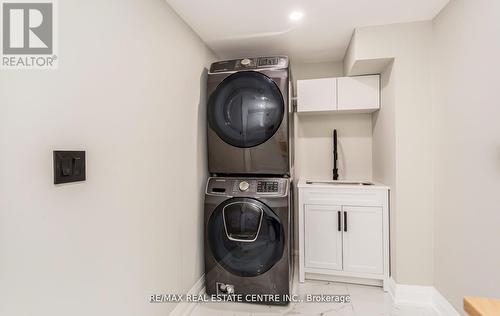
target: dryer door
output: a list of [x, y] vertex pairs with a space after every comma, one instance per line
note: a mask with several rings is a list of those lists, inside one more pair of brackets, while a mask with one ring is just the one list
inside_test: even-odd
[[232, 74], [221, 82], [209, 98], [207, 114], [209, 125], [224, 142], [233, 146], [241, 148], [250, 148], [264, 143], [274, 135], [282, 122], [285, 110], [284, 100], [278, 87], [273, 80], [261, 73], [253, 71], [246, 71]]
[[215, 259], [224, 269], [238, 276], [251, 277], [264, 273], [274, 266], [282, 257], [285, 245], [283, 226], [276, 214], [266, 205], [260, 201], [250, 198], [232, 198], [219, 205], [212, 214], [208, 222], [207, 235], [211, 251]]

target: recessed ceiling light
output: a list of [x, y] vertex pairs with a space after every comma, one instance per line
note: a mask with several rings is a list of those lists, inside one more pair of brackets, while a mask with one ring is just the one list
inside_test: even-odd
[[289, 16], [289, 19], [293, 21], [298, 21], [302, 19], [304, 15], [303, 12], [297, 11], [292, 12]]

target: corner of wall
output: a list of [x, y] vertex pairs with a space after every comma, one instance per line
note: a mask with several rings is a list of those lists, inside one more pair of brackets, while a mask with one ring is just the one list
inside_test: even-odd
[[356, 40], [356, 30], [355, 28], [352, 35], [344, 57], [344, 74], [345, 76], [349, 76], [354, 65], [355, 58]]

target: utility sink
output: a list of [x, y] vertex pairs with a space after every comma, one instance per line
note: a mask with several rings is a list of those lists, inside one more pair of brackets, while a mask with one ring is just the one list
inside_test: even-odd
[[369, 182], [360, 182], [352, 181], [332, 180], [328, 180], [314, 181], [308, 180], [307, 179], [306, 184], [318, 184], [325, 185], [323, 184], [333, 185], [355, 185], [366, 186], [373, 185], [373, 183]]

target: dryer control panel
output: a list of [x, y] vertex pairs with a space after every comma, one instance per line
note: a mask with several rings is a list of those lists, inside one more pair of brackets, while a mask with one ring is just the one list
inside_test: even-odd
[[206, 194], [226, 196], [283, 196], [288, 193], [289, 185], [289, 179], [283, 178], [226, 178], [209, 178], [207, 185]]
[[285, 56], [273, 56], [269, 57], [247, 58], [233, 60], [221, 61], [213, 63], [210, 68], [210, 73], [230, 72], [257, 69], [280, 69], [287, 68], [289, 64], [288, 58]]

